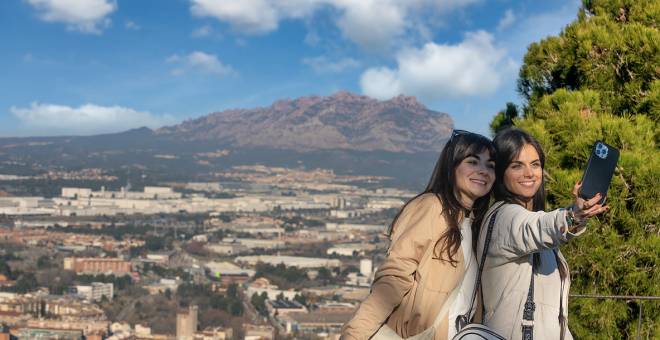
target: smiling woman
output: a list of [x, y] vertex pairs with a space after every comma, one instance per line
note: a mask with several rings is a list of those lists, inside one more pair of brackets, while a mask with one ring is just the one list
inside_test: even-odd
[[[543, 175], [545, 156], [537, 140], [525, 130], [509, 128], [498, 133], [493, 142], [497, 151], [497, 180], [493, 188], [496, 202], [486, 216], [494, 220], [490, 246], [485, 250], [485, 238], [479, 238], [477, 249], [478, 257], [487, 252], [482, 279], [484, 313], [483, 323], [508, 339], [572, 339], [567, 323], [568, 297], [571, 282], [568, 273], [568, 264], [558, 248], [586, 230], [586, 222], [595, 215], [607, 211], [609, 207], [599, 205], [600, 195], [588, 201], [586, 209], [584, 200], [578, 197], [577, 192], [582, 182], [575, 184], [573, 191], [575, 205], [545, 213], [545, 188]], [[484, 218], [482, 230], [488, 221]]]
[[379, 340], [395, 334], [404, 338], [424, 333], [426, 337], [438, 340], [452, 338], [457, 332], [455, 319], [461, 315], [472, 315], [479, 309], [471, 304], [472, 290], [476, 277], [477, 265], [473, 249], [474, 240], [478, 237], [478, 227], [488, 207], [491, 188], [495, 180], [495, 153], [491, 141], [484, 136], [456, 129], [442, 151], [426, 189], [406, 204], [394, 219], [389, 229], [390, 245], [387, 257], [376, 272], [371, 293], [362, 303], [350, 321], [343, 326], [341, 340]]

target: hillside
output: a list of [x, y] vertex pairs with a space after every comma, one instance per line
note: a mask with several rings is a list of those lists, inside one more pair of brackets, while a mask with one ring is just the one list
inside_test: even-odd
[[326, 97], [313, 95], [292, 100], [279, 100], [269, 107], [250, 110], [230, 110], [214, 113], [170, 127], [165, 127], [154, 131], [155, 135], [166, 139], [192, 141], [211, 140], [234, 147], [261, 146], [300, 151], [324, 149], [346, 149], [366, 151], [380, 150], [398, 152], [438, 151], [453, 129], [453, 122], [447, 114], [432, 111], [412, 97], [399, 96], [387, 101], [380, 101], [364, 96], [352, 94], [346, 91]]

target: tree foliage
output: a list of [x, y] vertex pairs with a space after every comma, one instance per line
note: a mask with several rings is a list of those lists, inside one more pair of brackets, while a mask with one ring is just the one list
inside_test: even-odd
[[292, 266], [287, 268], [283, 263], [273, 266], [269, 264], [265, 264], [260, 261], [256, 266], [256, 272], [254, 276], [254, 279], [270, 275], [283, 278], [292, 283], [296, 282], [300, 282], [304, 280], [308, 279], [307, 274], [303, 271], [297, 268]]
[[254, 293], [251, 298], [251, 302], [255, 307], [262, 315], [267, 316], [268, 312], [265, 301], [268, 300], [267, 293], [263, 292], [261, 295]]
[[493, 135], [495, 135], [504, 128], [512, 126], [514, 119], [519, 118], [519, 110], [518, 106], [508, 101], [505, 109], [499, 111], [492, 121], [489, 126], [491, 131]]
[[[568, 260], [573, 281], [571, 294], [660, 295], [660, 275], [657, 251], [660, 247], [660, 150], [659, 146], [660, 96], [660, 2], [648, 0], [584, 0], [577, 19], [566, 27], [560, 34], [530, 45], [520, 72], [518, 88], [525, 98], [524, 118], [514, 120], [514, 124], [532, 133], [541, 143], [546, 153], [548, 210], [572, 204], [572, 186], [580, 180], [594, 141], [599, 139], [622, 151], [617, 169], [608, 192], [607, 203], [612, 209], [589, 222], [588, 231], [562, 248]], [[621, 339], [636, 336], [639, 305], [638, 300], [588, 299], [570, 298], [569, 325], [575, 338]], [[643, 338], [660, 338], [660, 302], [644, 302], [641, 333]]]

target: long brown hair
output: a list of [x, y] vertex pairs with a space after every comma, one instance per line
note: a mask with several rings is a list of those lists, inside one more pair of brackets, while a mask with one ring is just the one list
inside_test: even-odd
[[[456, 185], [456, 169], [466, 157], [488, 151], [491, 159], [495, 161], [496, 152], [491, 141], [481, 135], [469, 133], [457, 135], [444, 146], [425, 190], [406, 203], [398, 213], [390, 225], [388, 232], [391, 239], [395, 226], [403, 211], [413, 200], [427, 193], [433, 193], [438, 199], [442, 207], [442, 215], [447, 224], [448, 228], [441, 236], [434, 246], [434, 253], [441, 259], [455, 265], [458, 261], [453, 258], [458, 251], [461, 243], [461, 218], [464, 214], [465, 207], [461, 204], [461, 194]], [[474, 203], [471, 210], [474, 214], [474, 219], [471, 227], [473, 236], [473, 252], [476, 247], [480, 225], [489, 207], [490, 198], [490, 194], [478, 198]]]

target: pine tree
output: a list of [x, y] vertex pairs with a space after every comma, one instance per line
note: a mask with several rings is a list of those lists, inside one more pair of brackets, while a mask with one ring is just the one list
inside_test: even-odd
[[[514, 119], [514, 124], [532, 133], [541, 143], [546, 153], [546, 170], [548, 209], [554, 209], [572, 204], [572, 186], [580, 180], [594, 141], [599, 139], [619, 149], [621, 154], [607, 197], [611, 210], [590, 221], [587, 232], [561, 248], [568, 260], [573, 281], [571, 294], [660, 295], [660, 260], [658, 256], [660, 247], [660, 2], [651, 0], [584, 0], [577, 18], [556, 37], [551, 37], [529, 46], [518, 80], [518, 90], [526, 98], [523, 119]], [[570, 298], [569, 326], [575, 338], [622, 339], [637, 336], [639, 300], [626, 300]], [[660, 338], [660, 301], [644, 301], [641, 333], [643, 338]]]
[[501, 110], [494, 118], [490, 125], [490, 129], [494, 137], [499, 131], [505, 128], [513, 125], [513, 120], [519, 117], [519, 111], [518, 106], [510, 102], [506, 102], [506, 109]]

